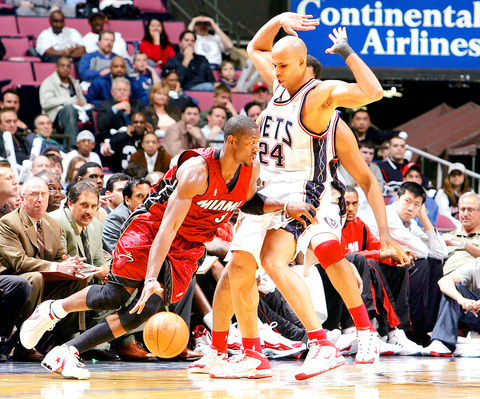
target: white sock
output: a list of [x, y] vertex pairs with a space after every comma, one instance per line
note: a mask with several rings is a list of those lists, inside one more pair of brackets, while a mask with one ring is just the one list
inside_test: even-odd
[[203, 317], [203, 320], [206, 325], [209, 329], [211, 332], [213, 329], [213, 311], [212, 311], [208, 313]]
[[60, 319], [64, 318], [68, 313], [64, 310], [62, 303], [62, 300], [55, 300], [51, 305], [51, 310], [55, 317], [59, 318]]

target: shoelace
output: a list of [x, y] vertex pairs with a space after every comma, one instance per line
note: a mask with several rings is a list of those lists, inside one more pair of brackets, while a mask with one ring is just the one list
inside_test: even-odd
[[[368, 340], [364, 339], [358, 339], [361, 336], [359, 332], [359, 335], [357, 336], [358, 350], [358, 352], [364, 352], [368, 351], [368, 348], [372, 345], [374, 337], [374, 335], [373, 334], [369, 334], [369, 336]], [[367, 334], [362, 334], [362, 335], [366, 335]]]

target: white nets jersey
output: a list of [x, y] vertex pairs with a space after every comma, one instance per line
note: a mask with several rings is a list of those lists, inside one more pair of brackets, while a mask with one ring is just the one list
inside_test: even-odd
[[340, 213], [344, 214], [345, 208], [343, 198], [345, 186], [337, 175], [337, 171], [339, 163], [335, 148], [336, 128], [340, 113], [336, 110], [333, 114], [328, 127], [322, 133], [316, 133], [309, 130], [303, 125], [301, 116], [306, 96], [312, 90], [319, 84], [319, 80], [311, 79], [302, 86], [295, 94], [290, 97], [288, 91], [279, 85], [263, 114], [260, 126], [261, 137], [259, 143], [260, 151], [257, 157], [261, 165], [260, 178], [264, 181], [265, 187], [262, 191], [263, 196], [309, 202], [318, 209], [321, 200], [339, 204]]

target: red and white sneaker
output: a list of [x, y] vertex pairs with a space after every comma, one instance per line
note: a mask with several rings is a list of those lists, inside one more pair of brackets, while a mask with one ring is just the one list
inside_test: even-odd
[[377, 363], [379, 359], [380, 351], [380, 345], [378, 333], [369, 329], [365, 330], [357, 330], [357, 336], [358, 350], [356, 355], [355, 362], [358, 365], [364, 365], [368, 364], [373, 365]]
[[256, 379], [263, 378], [267, 378], [272, 376], [269, 360], [264, 355], [252, 350], [247, 349], [244, 353], [229, 361], [224, 365], [212, 368], [209, 374], [212, 378], [236, 379], [243, 378]]
[[45, 368], [50, 371], [59, 374], [68, 379], [85, 379], [90, 377], [90, 372], [84, 368], [84, 364], [80, 362], [77, 349], [73, 346], [62, 345], [54, 348], [47, 354], [41, 364]]
[[298, 380], [304, 380], [326, 372], [336, 368], [344, 364], [345, 360], [340, 352], [336, 347], [331, 345], [330, 341], [324, 340], [311, 340], [309, 343], [309, 351], [303, 365], [299, 368], [299, 372], [294, 376]]
[[192, 334], [194, 339], [195, 344], [194, 351], [199, 353], [205, 354], [210, 351], [210, 346], [212, 342], [210, 333], [203, 325], [199, 325], [195, 327], [195, 328]]
[[49, 300], [40, 304], [26, 321], [22, 324], [20, 332], [20, 340], [23, 346], [27, 349], [33, 349], [39, 341], [45, 332], [53, 329], [59, 318], [55, 317], [51, 311], [51, 304], [55, 301]]
[[228, 363], [227, 354], [223, 353], [219, 353], [215, 350], [211, 348], [207, 351], [202, 358], [192, 363], [188, 367], [188, 373], [206, 374], [210, 374], [209, 373], [213, 367], [217, 366], [221, 366]]
[[267, 324], [262, 324], [259, 329], [259, 336], [262, 342], [262, 351], [265, 356], [273, 359], [296, 355], [306, 350], [306, 343], [299, 341], [293, 341], [286, 338], [273, 330], [276, 327], [277, 323], [275, 322], [269, 325]]

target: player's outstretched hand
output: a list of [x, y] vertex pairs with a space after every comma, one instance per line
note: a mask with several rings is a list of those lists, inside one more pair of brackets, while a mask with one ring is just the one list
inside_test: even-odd
[[318, 222], [316, 218], [316, 211], [313, 205], [307, 203], [294, 201], [289, 201], [286, 206], [286, 209], [288, 216], [292, 217], [301, 223], [305, 228], [310, 224], [317, 224]]
[[332, 47], [329, 48], [325, 50], [326, 53], [335, 54], [341, 54], [341, 53], [345, 46], [349, 46], [348, 43], [346, 28], [344, 27], [339, 27], [338, 29], [334, 28], [332, 33], [329, 36], [333, 43]]
[[305, 31], [314, 30], [315, 26], [319, 25], [319, 19], [313, 19], [313, 15], [302, 15], [295, 13], [287, 12], [280, 15], [280, 21], [281, 25], [285, 32], [294, 36], [298, 37], [297, 31]]
[[141, 296], [137, 303], [129, 312], [131, 314], [135, 313], [140, 314], [144, 308], [146, 303], [152, 294], [156, 293], [161, 296], [163, 290], [157, 280], [147, 280], [144, 285]]
[[407, 266], [411, 265], [414, 258], [413, 254], [406, 252], [403, 247], [396, 242], [389, 234], [390, 233], [386, 233], [380, 237], [380, 241], [382, 249], [384, 249], [388, 246], [394, 249], [396, 253], [398, 258], [398, 262], [397, 266], [400, 267]]

